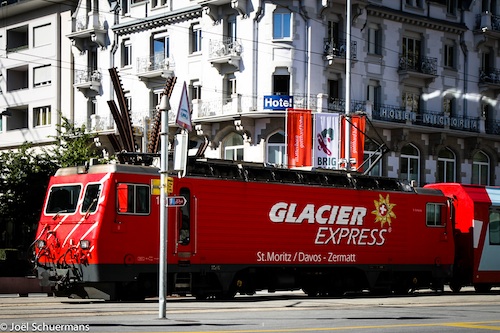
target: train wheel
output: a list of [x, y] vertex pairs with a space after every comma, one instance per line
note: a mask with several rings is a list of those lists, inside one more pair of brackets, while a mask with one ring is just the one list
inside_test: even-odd
[[450, 288], [453, 293], [459, 293], [462, 287], [462, 284], [460, 282], [456, 281], [452, 281], [449, 285]]
[[481, 293], [486, 293], [490, 292], [492, 286], [489, 284], [474, 284], [474, 288], [476, 292]]

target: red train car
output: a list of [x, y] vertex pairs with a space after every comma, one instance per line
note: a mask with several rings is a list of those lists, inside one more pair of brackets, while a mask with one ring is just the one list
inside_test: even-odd
[[[421, 288], [441, 289], [450, 278], [455, 261], [451, 201], [438, 190], [410, 188], [393, 179], [377, 178], [332, 171], [297, 171], [224, 161], [190, 161], [186, 178], [173, 178], [169, 188], [169, 196], [183, 196], [186, 200], [185, 206], [168, 208], [168, 235], [167, 248], [168, 294], [191, 294], [199, 298], [212, 296], [231, 297], [238, 293], [251, 294], [258, 290], [288, 290], [301, 289], [309, 295], [339, 295], [345, 292], [362, 290], [400, 292]], [[62, 169], [51, 179], [37, 234], [36, 258], [39, 274], [44, 284], [54, 284], [59, 293], [113, 299], [153, 295], [157, 293], [159, 245], [159, 174], [157, 168], [116, 164]]]
[[487, 292], [494, 286], [500, 286], [500, 187], [467, 185], [452, 183], [426, 185], [426, 187], [438, 189], [453, 200], [454, 213], [455, 217], [454, 236], [456, 244], [456, 257], [453, 278], [450, 282], [451, 289], [458, 292], [463, 286], [472, 285], [479, 292]]

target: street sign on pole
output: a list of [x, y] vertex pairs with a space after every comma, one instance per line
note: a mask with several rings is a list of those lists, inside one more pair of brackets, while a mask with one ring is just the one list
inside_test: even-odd
[[181, 207], [185, 205], [187, 201], [185, 197], [181, 196], [174, 196], [170, 197], [167, 197], [167, 201], [166, 206], [171, 207]]

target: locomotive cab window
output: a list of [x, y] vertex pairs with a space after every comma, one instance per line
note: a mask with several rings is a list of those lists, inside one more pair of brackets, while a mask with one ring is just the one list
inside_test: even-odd
[[49, 214], [70, 213], [75, 213], [78, 200], [80, 195], [81, 187], [80, 185], [64, 185], [62, 186], [53, 186], [50, 190], [48, 201], [46, 208], [45, 213]]
[[98, 184], [88, 184], [86, 188], [84, 197], [82, 207], [81, 209], [82, 213], [92, 213], [96, 211], [97, 207], [97, 203], [101, 190], [101, 184], [97, 183]]
[[131, 214], [146, 215], [150, 213], [150, 188], [148, 185], [134, 184], [119, 183], [117, 186], [117, 209], [118, 213], [127, 214]]
[[178, 237], [179, 241], [179, 244], [184, 245], [188, 245], [190, 241], [190, 228], [191, 224], [190, 203], [190, 190], [187, 188], [180, 188], [180, 196], [186, 197], [186, 204], [179, 209], [179, 233]]
[[445, 225], [443, 221], [446, 215], [446, 210], [445, 212], [446, 207], [444, 204], [436, 203], [427, 203], [426, 208], [426, 225], [429, 226], [441, 226]]
[[490, 208], [489, 221], [489, 237], [490, 245], [500, 245], [500, 208], [492, 208], [491, 210]]

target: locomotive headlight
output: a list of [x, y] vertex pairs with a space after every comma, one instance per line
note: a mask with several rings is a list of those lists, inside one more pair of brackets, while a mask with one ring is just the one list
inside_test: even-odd
[[38, 240], [36, 244], [38, 245], [36, 246], [40, 249], [43, 249], [46, 245], [46, 241], [44, 240]]
[[90, 247], [90, 241], [88, 240], [80, 240], [80, 248], [83, 249], [89, 249]]

